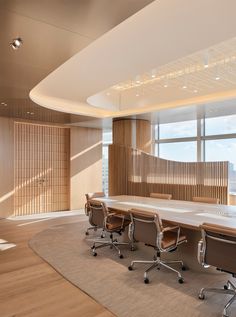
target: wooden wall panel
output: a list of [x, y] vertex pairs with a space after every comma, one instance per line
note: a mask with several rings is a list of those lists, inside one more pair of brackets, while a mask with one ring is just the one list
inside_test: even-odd
[[14, 123], [12, 119], [0, 117], [0, 217], [7, 217], [13, 214], [14, 196], [14, 172], [13, 174], [14, 168], [14, 135], [13, 131]]
[[157, 192], [161, 193], [172, 194], [173, 199], [186, 200], [191, 201], [193, 196], [201, 196], [219, 198], [222, 204], [228, 204], [228, 180], [229, 162], [178, 162], [166, 160], [150, 155], [137, 149], [113, 144], [109, 146], [109, 195], [123, 195], [121, 194], [144, 196], [149, 196], [151, 192]]
[[27, 215], [37, 213], [65, 210], [69, 210], [69, 143], [70, 141], [68, 128], [64, 128], [52, 126], [33, 124], [15, 122], [14, 127], [14, 173], [15, 185], [14, 208], [14, 214], [18, 216], [21, 215]]
[[123, 145], [139, 149], [148, 153], [151, 153], [151, 126], [150, 121], [146, 120], [126, 119], [115, 119], [113, 122], [113, 144]]
[[71, 130], [70, 168], [71, 184], [71, 209], [79, 209], [84, 207], [85, 201], [85, 193], [92, 192], [102, 191], [102, 130], [100, 129], [85, 128], [79, 127], [72, 127]]

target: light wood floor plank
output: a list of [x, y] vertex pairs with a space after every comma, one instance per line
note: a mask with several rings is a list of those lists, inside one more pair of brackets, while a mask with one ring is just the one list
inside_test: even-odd
[[0, 305], [1, 317], [51, 317], [55, 316], [60, 317], [114, 317], [114, 315], [86, 294], [66, 280], [51, 267], [33, 252], [28, 246], [29, 239], [36, 233], [53, 226], [78, 221], [82, 216], [73, 216], [69, 217], [63, 217], [45, 221], [37, 222], [22, 226], [18, 225], [27, 223], [27, 221], [12, 221], [4, 219], [0, 220], [0, 238], [12, 243], [16, 244], [16, 247], [0, 252]]

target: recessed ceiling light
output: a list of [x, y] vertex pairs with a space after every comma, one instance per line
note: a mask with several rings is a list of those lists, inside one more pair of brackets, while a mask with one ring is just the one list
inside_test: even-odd
[[196, 89], [195, 88], [193, 92], [196, 93], [199, 91]]
[[13, 40], [10, 44], [11, 47], [15, 50], [19, 49], [23, 42], [21, 38], [15, 38], [17, 39], [13, 39]]
[[139, 97], [139, 93], [136, 93], [136, 97]]
[[188, 86], [184, 85], [183, 84], [182, 89], [187, 89], [187, 87]]
[[220, 76], [218, 74], [215, 78], [215, 80], [220, 80]]
[[168, 84], [164, 84], [164, 88], [167, 88], [168, 86]]
[[7, 103], [3, 102], [1, 102], [1, 106], [7, 107]]

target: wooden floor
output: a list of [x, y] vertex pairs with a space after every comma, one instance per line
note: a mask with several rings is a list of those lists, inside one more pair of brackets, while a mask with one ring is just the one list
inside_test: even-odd
[[113, 317], [115, 316], [79, 289], [71, 284], [40, 258], [28, 247], [28, 240], [35, 234], [49, 227], [60, 224], [73, 222], [77, 221], [79, 216], [70, 216], [36, 222], [31, 219], [27, 225], [20, 226], [18, 225], [27, 223], [27, 221], [12, 221], [4, 219], [0, 219], [0, 238], [12, 243], [16, 244], [16, 247], [0, 252], [0, 317], [18, 317], [22, 316], [26, 317], [31, 316], [45, 317], [64, 316], [89, 317], [93, 316], [100, 317]]

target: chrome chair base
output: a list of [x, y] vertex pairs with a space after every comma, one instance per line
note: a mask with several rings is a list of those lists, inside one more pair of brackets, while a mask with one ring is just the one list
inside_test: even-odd
[[184, 262], [179, 260], [169, 261], [163, 261], [159, 258], [161, 257], [154, 257], [154, 260], [150, 261], [138, 260], [132, 261], [130, 266], [128, 268], [130, 271], [133, 270], [134, 265], [137, 264], [151, 264], [151, 265], [144, 273], [144, 283], [147, 284], [149, 283], [148, 273], [152, 270], [156, 268], [158, 269], [162, 266], [178, 274], [178, 281], [181, 285], [184, 281], [184, 280], [180, 272], [176, 270], [172, 267], [167, 264], [174, 264], [176, 263], [181, 264], [181, 267], [184, 272], [186, 269], [183, 263]]
[[108, 246], [112, 249], [113, 248], [118, 252], [119, 258], [123, 259], [123, 256], [119, 247], [119, 245], [130, 245], [130, 243], [128, 242], [118, 242], [118, 241], [116, 238], [115, 240], [112, 233], [110, 236], [110, 240], [94, 240], [93, 246], [91, 247], [93, 255], [93, 256], [97, 256], [97, 254], [96, 250], [100, 248], [102, 248]]
[[225, 287], [223, 289], [211, 288], [202, 288], [199, 293], [199, 299], [204, 300], [205, 298], [205, 292], [210, 292], [219, 293], [227, 295], [232, 295], [232, 297], [227, 303], [224, 307], [222, 317], [229, 317], [227, 310], [230, 306], [236, 299], [236, 288], [231, 281], [227, 281], [227, 284], [223, 286]]

